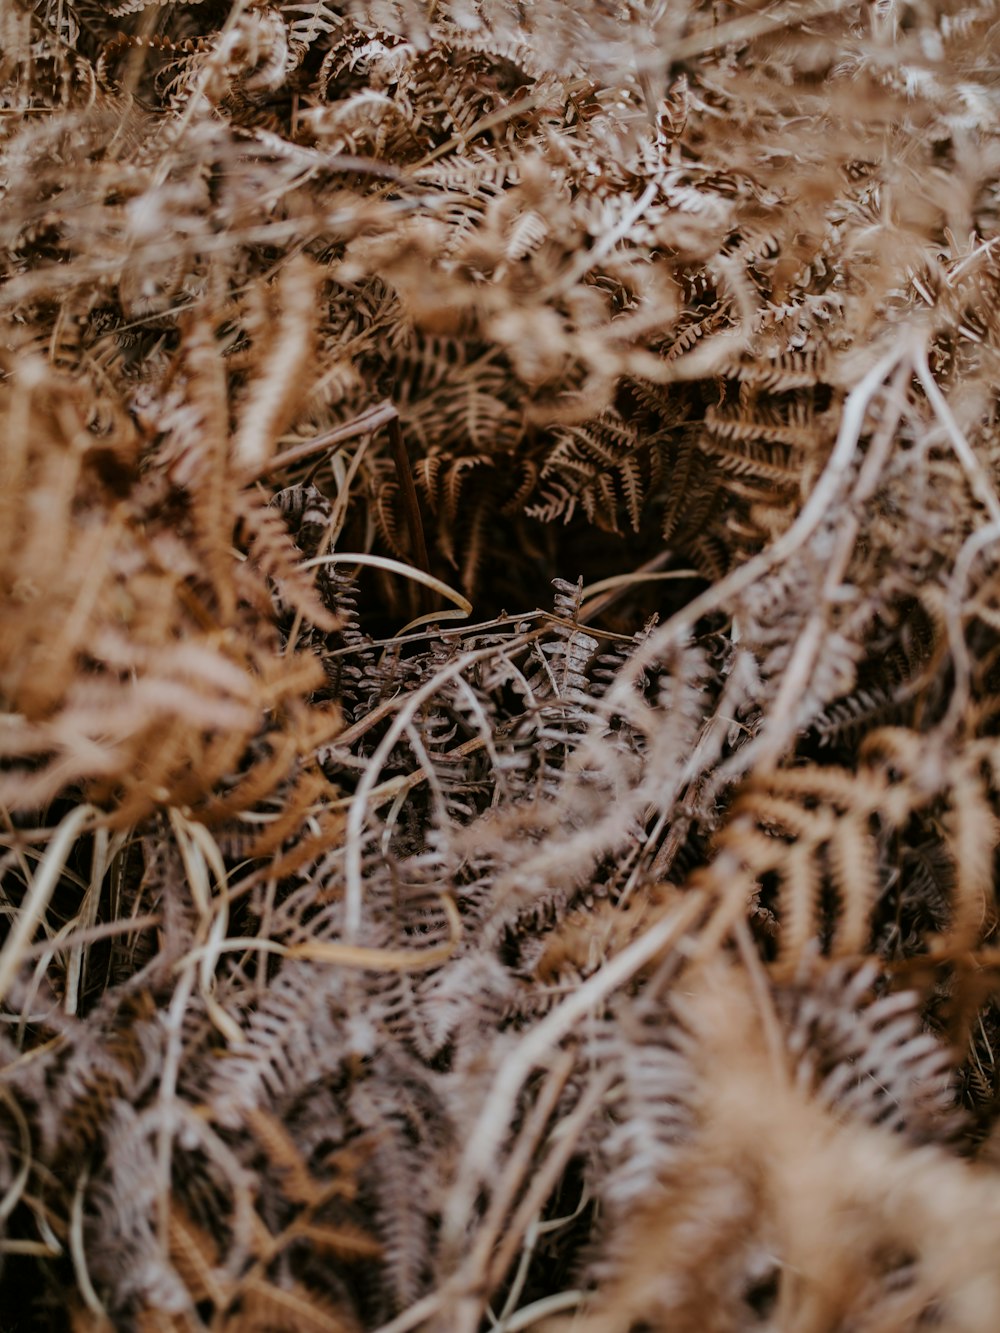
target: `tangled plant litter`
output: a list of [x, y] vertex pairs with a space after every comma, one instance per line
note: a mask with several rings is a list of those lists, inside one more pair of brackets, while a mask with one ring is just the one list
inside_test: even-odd
[[1000, 1318], [995, 877], [1000, 703], [1000, 500], [997, 14], [991, 4], [564, 0], [203, 0], [187, 3], [14, 0], [0, 11], [0, 413], [0, 744], [4, 936], [0, 949], [0, 1305], [4, 1330], [449, 1330], [819, 1330], [995, 1329]]

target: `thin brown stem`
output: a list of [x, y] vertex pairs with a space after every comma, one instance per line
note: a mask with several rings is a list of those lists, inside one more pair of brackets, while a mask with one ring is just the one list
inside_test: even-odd
[[388, 435], [401, 492], [412, 555], [418, 567], [426, 573], [430, 573], [429, 561], [417, 495], [407, 450], [398, 416], [394, 415], [388, 424]]
[[294, 446], [268, 459], [258, 467], [247, 473], [244, 480], [249, 484], [280, 471], [314, 455], [324, 449], [361, 435], [370, 434], [396, 419], [396, 409], [391, 402], [385, 400], [370, 407], [353, 419], [318, 436]]

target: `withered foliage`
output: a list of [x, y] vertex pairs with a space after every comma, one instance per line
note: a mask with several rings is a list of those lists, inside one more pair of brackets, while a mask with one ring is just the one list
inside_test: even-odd
[[0, 7], [0, 910], [0, 1323], [6, 1331], [184, 1333], [748, 1330], [992, 1333], [1000, 1324], [1000, 1024], [996, 886], [1000, 765], [1000, 18], [991, 0], [532, 0], [9, 0]]

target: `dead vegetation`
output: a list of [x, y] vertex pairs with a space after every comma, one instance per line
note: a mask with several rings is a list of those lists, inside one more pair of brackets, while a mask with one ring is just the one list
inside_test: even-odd
[[478, 1332], [994, 1331], [1000, 1323], [996, 850], [1000, 752], [1000, 305], [998, 17], [992, 4], [549, 0], [200, 1], [14, 0], [0, 10], [0, 859], [0, 1324], [81, 1333]]

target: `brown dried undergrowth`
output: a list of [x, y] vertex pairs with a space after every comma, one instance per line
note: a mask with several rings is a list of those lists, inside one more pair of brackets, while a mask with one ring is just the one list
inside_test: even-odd
[[0, 910], [0, 1328], [226, 1333], [580, 1330], [992, 1331], [1000, 1324], [996, 859], [1000, 778], [1000, 329], [998, 17], [992, 4], [546, 0], [177, 0], [12, 0], [0, 9]]

